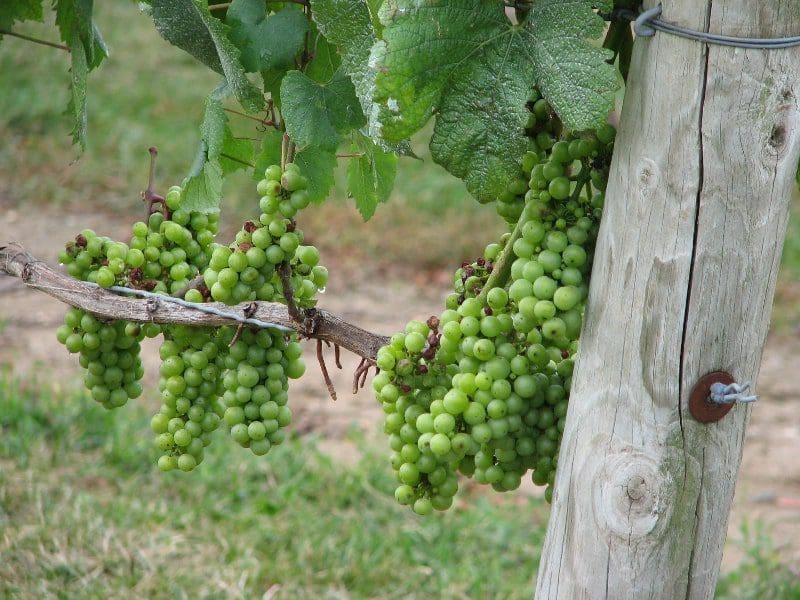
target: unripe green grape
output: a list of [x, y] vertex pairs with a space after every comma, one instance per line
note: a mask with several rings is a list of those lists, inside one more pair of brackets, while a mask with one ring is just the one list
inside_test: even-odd
[[406, 484], [402, 484], [396, 488], [395, 493], [395, 498], [398, 503], [402, 505], [411, 505], [415, 500], [416, 496], [414, 491], [412, 487]]
[[430, 450], [436, 455], [442, 456], [450, 451], [451, 447], [450, 437], [442, 433], [435, 433], [430, 440]]
[[476, 358], [483, 361], [488, 361], [495, 355], [495, 347], [493, 342], [488, 339], [480, 339], [473, 345], [473, 353]]
[[542, 324], [541, 330], [544, 336], [549, 339], [555, 339], [564, 337], [566, 330], [566, 326], [563, 320], [559, 318], [552, 318]]
[[564, 250], [562, 256], [564, 263], [567, 267], [580, 268], [586, 263], [587, 257], [586, 251], [580, 246], [571, 244]]
[[525, 279], [518, 279], [511, 284], [508, 291], [509, 296], [513, 301], [518, 302], [524, 298], [530, 296], [534, 293], [533, 285]]
[[[580, 293], [577, 287], [571, 286], [564, 286], [557, 289], [553, 297], [553, 302], [556, 308], [561, 311], [568, 311], [576, 306], [580, 301]], [[551, 315], [547, 317], [542, 318], [549, 318], [555, 315]]]
[[414, 353], [421, 352], [425, 346], [426, 342], [425, 336], [418, 332], [413, 332], [408, 334], [405, 338], [405, 348], [410, 352]]
[[421, 497], [414, 501], [413, 508], [414, 512], [422, 516], [430, 515], [433, 511], [433, 505], [430, 499], [425, 497]]
[[562, 176], [558, 176], [551, 180], [548, 186], [548, 192], [554, 200], [563, 200], [569, 197], [571, 189], [571, 181], [567, 178]]

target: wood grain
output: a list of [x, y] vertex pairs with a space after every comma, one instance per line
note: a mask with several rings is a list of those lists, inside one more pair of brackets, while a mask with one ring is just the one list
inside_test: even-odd
[[[693, 421], [686, 404], [694, 383], [708, 371], [727, 370], [739, 381], [756, 380], [766, 335], [800, 147], [800, 48], [766, 51], [710, 46], [658, 32], [655, 37], [636, 41], [595, 260], [587, 312], [562, 445], [551, 516], [537, 585], [537, 599], [620, 598], [711, 598], [715, 589], [749, 410], [747, 405], [736, 406], [722, 421], [706, 425]], [[800, 9], [796, 0], [772, 0], [756, 3], [743, 0], [663, 0], [663, 19], [686, 27], [740, 36], [775, 37], [800, 31]]]

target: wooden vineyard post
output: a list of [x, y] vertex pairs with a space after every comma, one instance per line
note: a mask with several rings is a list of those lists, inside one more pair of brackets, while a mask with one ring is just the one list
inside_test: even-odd
[[[717, 423], [701, 424], [690, 415], [686, 404], [694, 384], [709, 371], [728, 371], [738, 382], [756, 381], [768, 325], [800, 149], [800, 47], [777, 50], [745, 49], [703, 44], [660, 32], [636, 41], [592, 277], [590, 296], [562, 445], [552, 510], [537, 586], [537, 599], [621, 598], [712, 598], [715, 589], [749, 410], [741, 403]], [[746, 37], [777, 37], [800, 34], [799, 0], [664, 0], [662, 20], [693, 29]]]

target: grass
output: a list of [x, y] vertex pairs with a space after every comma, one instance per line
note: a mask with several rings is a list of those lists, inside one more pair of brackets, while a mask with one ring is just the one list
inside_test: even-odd
[[0, 382], [0, 598], [105, 597], [251, 598], [267, 593], [276, 598], [401, 598], [417, 596], [451, 598], [531, 598], [548, 511], [541, 500], [516, 497], [496, 498], [477, 496], [441, 517], [421, 519], [393, 502], [393, 477], [385, 460], [370, 449], [356, 466], [346, 467], [316, 449], [312, 438], [295, 439], [260, 459], [234, 446], [221, 431], [201, 468], [191, 474], [162, 475], [153, 468], [154, 455], [145, 410], [132, 405], [110, 414], [82, 394], [55, 387], [25, 387], [5, 377]]
[[[138, 404], [109, 413], [81, 392], [48, 385], [27, 385], [0, 375], [0, 598], [104, 598], [108, 597], [249, 598], [264, 595], [271, 598], [532, 598], [548, 511], [541, 500], [512, 494], [503, 497], [466, 491], [451, 512], [425, 520], [396, 505], [392, 496], [394, 481], [385, 459], [367, 445], [358, 464], [348, 467], [317, 449], [314, 438], [295, 438], [260, 459], [240, 450], [219, 431], [203, 465], [191, 474], [162, 474], [156, 470], [146, 411]], [[799, 576], [784, 565], [762, 526], [744, 524], [743, 537], [746, 557], [738, 568], [721, 578], [716, 595], [721, 599], [791, 600], [800, 598]]]
[[740, 526], [741, 544], [746, 556], [737, 568], [720, 579], [716, 591], [716, 597], [720, 600], [800, 600], [800, 570], [796, 564], [793, 569], [783, 561], [779, 550], [774, 544], [765, 525], [758, 521], [751, 522], [744, 520]]

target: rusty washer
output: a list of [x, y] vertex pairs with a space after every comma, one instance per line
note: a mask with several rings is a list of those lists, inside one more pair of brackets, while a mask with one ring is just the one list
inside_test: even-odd
[[735, 379], [731, 374], [723, 371], [715, 371], [705, 375], [699, 379], [692, 390], [689, 400], [689, 408], [690, 412], [695, 419], [702, 423], [710, 423], [718, 421], [726, 415], [733, 407], [733, 403], [727, 404], [716, 404], [710, 400], [710, 387], [715, 383], [720, 383], [727, 385], [734, 383]]

